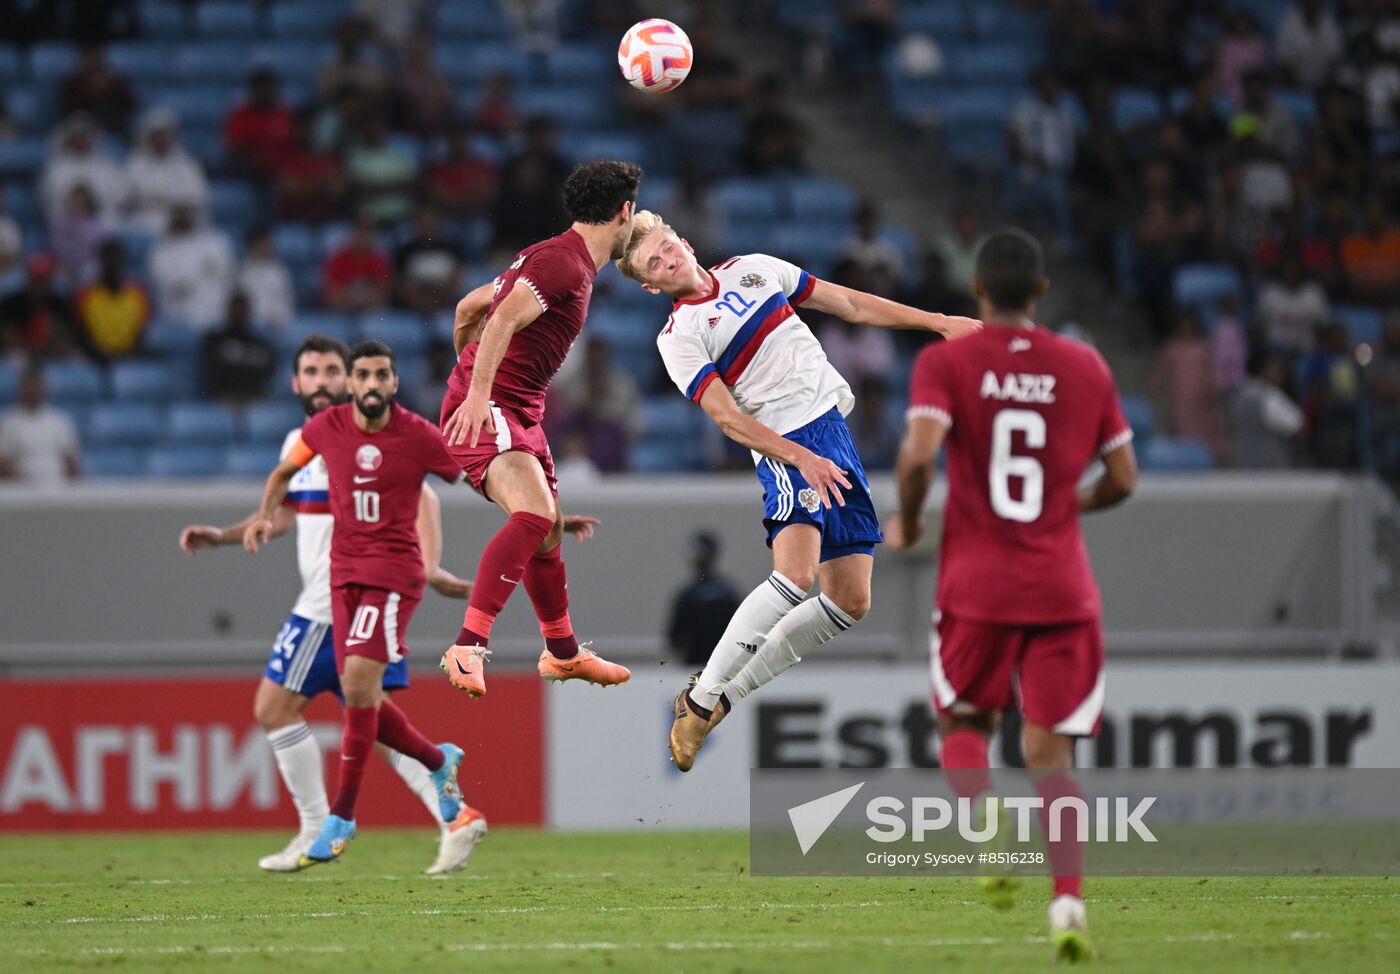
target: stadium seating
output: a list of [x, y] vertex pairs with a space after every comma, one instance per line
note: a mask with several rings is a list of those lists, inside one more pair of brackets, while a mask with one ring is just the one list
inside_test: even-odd
[[246, 440], [251, 445], [263, 447], [280, 447], [288, 431], [299, 427], [306, 418], [301, 406], [296, 400], [272, 400], [251, 405], [244, 411], [243, 424]]
[[1121, 400], [1121, 408], [1132, 429], [1136, 448], [1140, 451], [1145, 444], [1153, 438], [1155, 431], [1155, 421], [1150, 404], [1143, 397], [1132, 395], [1122, 395]]
[[222, 446], [234, 440], [237, 429], [237, 419], [232, 409], [222, 404], [211, 402], [177, 402], [170, 407], [166, 417], [165, 440], [172, 445], [180, 444]]
[[97, 405], [89, 413], [87, 423], [87, 434], [94, 444], [113, 445], [126, 445], [144, 447], [154, 445], [160, 441], [164, 425], [161, 409], [152, 403], [111, 402]]
[[1243, 280], [1234, 268], [1223, 264], [1191, 264], [1180, 267], [1173, 278], [1173, 297], [1177, 307], [1212, 308], [1221, 297], [1233, 294], [1243, 306], [1245, 297]]
[[411, 312], [383, 310], [368, 313], [358, 322], [356, 340], [374, 339], [387, 343], [400, 357], [422, 355], [427, 349], [433, 334], [421, 316]]
[[153, 448], [144, 457], [144, 471], [146, 475], [159, 478], [176, 479], [209, 478], [220, 475], [224, 469], [221, 451], [211, 447], [197, 446], [171, 446]]
[[82, 453], [80, 462], [81, 472], [84, 477], [93, 479], [132, 478], [143, 476], [146, 471], [142, 452], [132, 447], [103, 445], [99, 443], [87, 446]]
[[221, 460], [222, 474], [229, 477], [265, 479], [270, 472], [276, 467], [280, 459], [279, 450], [275, 447], [252, 445], [238, 445], [227, 448], [223, 453]]
[[1144, 470], [1160, 472], [1197, 472], [1210, 470], [1214, 465], [1210, 449], [1205, 443], [1195, 440], [1157, 437], [1150, 440], [1140, 452], [1140, 462]]
[[207, 37], [252, 37], [258, 30], [258, 8], [252, 4], [233, 2], [212, 2], [206, 0], [195, 8], [195, 22], [197, 33]]
[[1331, 309], [1333, 319], [1346, 325], [1352, 344], [1363, 344], [1378, 345], [1381, 339], [1383, 320], [1381, 312], [1376, 308], [1364, 306], [1338, 306]]
[[110, 368], [110, 378], [114, 398], [130, 402], [165, 402], [177, 396], [187, 382], [177, 371], [164, 363], [155, 361], [125, 361], [116, 363]]
[[57, 403], [90, 403], [103, 397], [105, 384], [102, 372], [92, 364], [76, 360], [67, 360], [48, 363], [43, 368], [43, 375], [49, 399]]

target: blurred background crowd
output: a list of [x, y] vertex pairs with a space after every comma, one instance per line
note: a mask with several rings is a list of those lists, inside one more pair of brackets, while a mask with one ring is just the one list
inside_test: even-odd
[[[452, 356], [451, 315], [458, 296], [499, 272], [519, 247], [564, 229], [559, 188], [574, 163], [597, 156], [632, 159], [647, 169], [641, 204], [661, 211], [707, 261], [760, 249], [797, 261], [819, 276], [938, 311], [969, 312], [971, 267], [982, 233], [1004, 219], [1028, 223], [1051, 244], [1056, 295], [1044, 323], [1101, 346], [1119, 373], [1146, 465], [1160, 469], [1312, 466], [1400, 473], [1400, 0], [771, 0], [742, 4], [589, 0], [112, 0], [0, 0], [0, 473], [54, 482], [70, 477], [262, 476], [301, 412], [287, 388], [291, 350], [309, 333], [385, 339], [400, 353], [404, 403], [435, 419]], [[607, 269], [600, 276], [586, 333], [556, 385], [547, 420], [565, 484], [620, 471], [663, 473], [748, 466], [667, 383], [653, 345], [669, 307]], [[887, 470], [898, 447], [909, 364], [922, 339], [809, 317], [829, 356], [859, 393], [852, 424], [868, 467]], [[627, 89], [614, 64], [617, 38], [644, 16], [667, 16], [685, 27], [698, 49], [694, 75], [673, 94], [650, 98]], [[918, 207], [905, 206], [889, 188], [901, 177], [923, 187]]]

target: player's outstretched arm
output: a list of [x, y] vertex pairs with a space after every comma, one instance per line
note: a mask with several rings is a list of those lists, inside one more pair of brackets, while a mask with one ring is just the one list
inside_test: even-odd
[[463, 599], [469, 598], [474, 583], [459, 578], [441, 567], [442, 540], [440, 500], [428, 484], [423, 483], [416, 525], [427, 582], [434, 590], [445, 597]]
[[839, 507], [846, 506], [839, 487], [852, 488], [841, 467], [780, 435], [770, 428], [740, 411], [731, 394], [722, 382], [711, 381], [701, 396], [700, 405], [725, 435], [736, 442], [769, 458], [795, 467], [816, 491], [823, 506], [829, 510], [832, 506], [829, 494]]
[[460, 355], [463, 348], [477, 337], [479, 327], [489, 308], [494, 295], [494, 284], [487, 283], [471, 291], [458, 302], [455, 313], [453, 339], [456, 354]]
[[[241, 544], [247, 527], [259, 517], [255, 512], [236, 524], [220, 528], [208, 525], [189, 525], [182, 530], [179, 540], [181, 549], [192, 556], [198, 551], [233, 544]], [[283, 505], [278, 508], [273, 520], [272, 538], [280, 537], [291, 529], [295, 522], [295, 515], [291, 508]]]
[[271, 539], [275, 528], [275, 518], [286, 496], [290, 482], [297, 473], [313, 455], [299, 439], [290, 454], [271, 472], [265, 484], [262, 500], [258, 511], [248, 523], [243, 534], [243, 547], [251, 554], [256, 554], [261, 544]]
[[494, 435], [496, 431], [490, 409], [490, 397], [496, 373], [515, 334], [536, 320], [543, 310], [539, 300], [526, 282], [517, 281], [511, 291], [483, 325], [468, 394], [443, 427], [443, 436], [449, 446], [458, 446], [465, 442], [474, 449], [483, 431]]
[[950, 340], [980, 330], [982, 323], [977, 319], [927, 312], [883, 298], [822, 280], [816, 280], [812, 293], [802, 305], [853, 323], [876, 327], [921, 330], [939, 333]]
[[948, 429], [944, 424], [934, 419], [920, 416], [909, 418], [896, 463], [896, 477], [899, 500], [899, 511], [884, 527], [886, 546], [894, 550], [904, 550], [916, 543], [922, 535], [924, 529], [922, 512], [923, 506], [934, 477], [934, 460], [942, 446]]
[[1078, 490], [1078, 509], [1085, 513], [1111, 508], [1126, 499], [1137, 486], [1138, 470], [1134, 449], [1129, 441], [1103, 456], [1104, 471], [1094, 480]]

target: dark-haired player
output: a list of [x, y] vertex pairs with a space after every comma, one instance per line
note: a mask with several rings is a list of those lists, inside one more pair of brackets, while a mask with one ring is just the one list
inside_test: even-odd
[[569, 617], [565, 567], [558, 544], [563, 530], [552, 457], [542, 427], [547, 389], [584, 325], [595, 277], [605, 263], [622, 255], [630, 237], [642, 169], [630, 163], [604, 160], [577, 166], [564, 185], [564, 205], [573, 225], [564, 233], [526, 248], [501, 276], [467, 295], [457, 306], [454, 340], [461, 357], [450, 378], [441, 413], [442, 434], [449, 450], [476, 489], [499, 506], [509, 518], [483, 550], [464, 624], [455, 644], [445, 652], [441, 664], [453, 685], [477, 698], [485, 694], [484, 667], [493, 622], [522, 581], [535, 610], [546, 645], [536, 667], [543, 678], [559, 681], [579, 678], [604, 687], [625, 682], [631, 676], [627, 668], [606, 661], [578, 643]]
[[[933, 692], [949, 783], [964, 797], [974, 798], [989, 789], [988, 743], [1004, 711], [1020, 700], [1025, 761], [1048, 808], [1057, 797], [1080, 795], [1071, 775], [1074, 739], [1098, 733], [1104, 695], [1101, 602], [1080, 530], [1080, 513], [1113, 507], [1133, 491], [1137, 475], [1131, 428], [1122, 415], [1113, 378], [1104, 360], [1090, 347], [1040, 329], [1033, 322], [1035, 304], [1048, 288], [1041, 247], [1028, 233], [1013, 228], [993, 234], [980, 248], [973, 287], [985, 329], [959, 342], [930, 345], [919, 354], [912, 373], [906, 432], [896, 466], [901, 512], [885, 526], [887, 543], [896, 549], [910, 546], [923, 534], [922, 506], [932, 479], [934, 458], [946, 441], [949, 489], [940, 554], [932, 659]], [[1053, 895], [1048, 913], [1056, 954], [1072, 961], [1091, 954], [1081, 893], [1082, 848], [1072, 839], [1050, 845]], [[1095, 459], [1103, 460], [1103, 472], [1081, 487], [1086, 470]], [[989, 882], [992, 895], [1010, 895], [1011, 883]]]
[[[276, 640], [254, 698], [254, 717], [266, 734], [280, 774], [298, 812], [300, 830], [282, 851], [259, 859], [260, 869], [277, 872], [296, 871], [304, 852], [320, 832], [328, 814], [321, 746], [302, 717], [309, 703], [323, 691], [340, 695], [333, 644], [330, 580], [330, 552], [333, 524], [329, 506], [326, 464], [318, 458], [302, 468], [290, 482], [287, 497], [275, 516], [274, 535], [281, 535], [295, 526], [299, 572], [304, 586]], [[311, 335], [294, 353], [291, 386], [310, 418], [346, 398], [349, 350], [342, 342], [320, 335]], [[439, 854], [428, 873], [452, 872], [465, 865], [474, 845], [474, 832], [441, 820], [439, 803], [427, 769], [418, 762], [383, 747], [384, 756], [432, 814], [440, 830]], [[441, 530], [439, 501], [424, 483], [417, 522], [428, 584], [443, 595], [465, 599], [470, 585], [440, 568]], [[189, 525], [180, 532], [180, 547], [192, 555], [201, 550], [240, 543], [252, 517], [231, 526]], [[409, 685], [405, 661], [388, 666], [382, 681], [386, 691]], [[299, 430], [289, 431], [281, 451], [284, 458], [298, 438]]]
[[353, 347], [349, 357], [350, 403], [331, 406], [308, 421], [280, 464], [269, 474], [258, 515], [244, 530], [244, 547], [252, 554], [275, 533], [274, 518], [296, 474], [319, 455], [328, 473], [329, 505], [335, 524], [331, 545], [331, 591], [335, 658], [346, 705], [338, 791], [322, 830], [303, 855], [301, 865], [337, 859], [355, 833], [354, 810], [369, 755], [378, 741], [426, 766], [436, 791], [443, 820], [480, 832], [479, 815], [463, 809], [456, 777], [463, 751], [453, 744], [433, 745], [382, 692], [386, 667], [401, 661], [408, 651], [405, 641], [413, 612], [420, 600], [425, 579], [416, 519], [425, 476], [431, 472], [452, 483], [462, 475], [443, 447], [438, 429], [392, 401], [399, 387], [394, 355], [386, 345], [368, 340]]

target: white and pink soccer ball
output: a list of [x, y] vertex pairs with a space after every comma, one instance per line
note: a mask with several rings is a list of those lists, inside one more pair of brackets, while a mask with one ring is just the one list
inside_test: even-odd
[[622, 74], [635, 89], [651, 94], [668, 92], [679, 86], [689, 74], [693, 61], [693, 50], [689, 38], [679, 26], [665, 19], [654, 18], [641, 21], [631, 27], [623, 37], [618, 49], [618, 61]]

